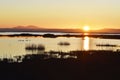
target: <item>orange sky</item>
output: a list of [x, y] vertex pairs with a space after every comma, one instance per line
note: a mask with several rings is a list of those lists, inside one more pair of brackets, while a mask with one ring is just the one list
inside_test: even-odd
[[0, 27], [14, 27], [19, 25], [23, 25], [25, 26], [29, 25], [33, 25], [46, 28], [82, 28], [82, 27], [87, 25], [91, 27], [91, 29], [110, 28], [120, 28], [120, 0], [0, 0]]

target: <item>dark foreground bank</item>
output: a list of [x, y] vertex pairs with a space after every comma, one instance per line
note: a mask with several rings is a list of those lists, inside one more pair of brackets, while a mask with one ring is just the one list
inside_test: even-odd
[[[5, 59], [0, 61], [0, 80], [118, 80], [120, 79], [119, 74], [120, 76], [120, 52], [106, 51], [75, 51], [68, 53], [73, 56], [77, 56], [77, 58], [71, 58], [73, 57], [66, 58], [60, 57], [62, 58], [56, 58], [50, 57], [43, 55], [30, 55], [26, 57], [22, 58], [22, 62], [9, 62], [9, 61]], [[57, 52], [57, 54], [61, 54], [62, 55], [62, 53]], [[66, 55], [64, 52], [63, 54]], [[56, 53], [54, 52], [53, 52], [54, 54]]]

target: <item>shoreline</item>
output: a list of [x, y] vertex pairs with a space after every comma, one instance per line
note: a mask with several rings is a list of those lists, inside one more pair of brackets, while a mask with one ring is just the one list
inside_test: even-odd
[[120, 35], [114, 35], [116, 34], [112, 35], [108, 34], [104, 35], [100, 34], [101, 35], [93, 35], [91, 34], [89, 35], [90, 34], [86, 35], [82, 34], [84, 35], [75, 35], [69, 34], [61, 35], [47, 34], [31, 34], [27, 33], [23, 33], [21, 34], [16, 34], [4, 35], [0, 35], [0, 37], [38, 37], [51, 38], [64, 37], [79, 37], [77, 38], [81, 37], [85, 37], [88, 36], [86, 37], [99, 38], [112, 39], [120, 39]]

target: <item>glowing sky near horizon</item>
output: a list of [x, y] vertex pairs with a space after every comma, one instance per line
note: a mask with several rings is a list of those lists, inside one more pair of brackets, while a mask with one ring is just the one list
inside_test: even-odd
[[0, 27], [12, 27], [20, 25], [25, 25], [23, 26], [30, 25], [35, 25], [40, 27], [51, 28], [82, 28], [82, 27], [87, 25], [90, 26], [91, 29], [108, 28], [120, 28], [120, 0], [0, 0]]

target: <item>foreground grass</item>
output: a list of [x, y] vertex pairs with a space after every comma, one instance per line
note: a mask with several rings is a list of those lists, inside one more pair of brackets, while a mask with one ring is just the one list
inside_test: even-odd
[[[22, 62], [17, 61], [15, 62], [9, 62], [9, 60], [4, 59], [0, 61], [0, 75], [1, 75], [0, 79], [3, 80], [115, 80], [120, 79], [119, 75], [120, 71], [120, 52], [106, 51], [72, 51], [68, 53], [60, 52], [53, 52], [55, 51], [51, 52], [50, 51], [49, 55], [43, 54], [42, 55], [38, 54], [26, 55], [22, 58]], [[71, 56], [76, 56], [75, 58], [73, 57], [64, 57], [64, 56], [69, 54]], [[61, 55], [61, 57], [54, 57], [52, 56], [57, 54], [57, 55]]]

